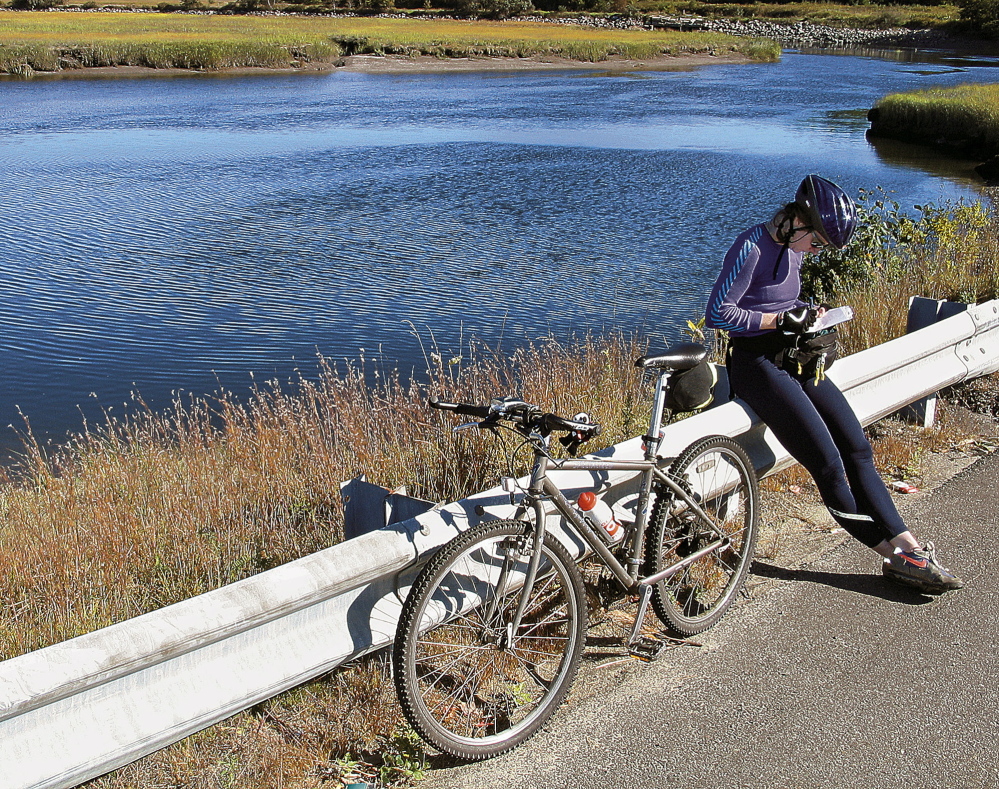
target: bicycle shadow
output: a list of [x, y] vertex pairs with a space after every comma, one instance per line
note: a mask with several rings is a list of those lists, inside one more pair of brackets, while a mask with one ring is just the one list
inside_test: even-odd
[[935, 596], [924, 593], [915, 588], [897, 584], [881, 575], [869, 573], [843, 573], [815, 570], [805, 568], [795, 569], [785, 568], [755, 560], [750, 568], [753, 575], [783, 581], [814, 583], [879, 598], [891, 602], [909, 605], [924, 605], [933, 601]]

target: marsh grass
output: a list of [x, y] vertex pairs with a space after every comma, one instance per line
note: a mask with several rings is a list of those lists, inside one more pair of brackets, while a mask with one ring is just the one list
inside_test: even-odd
[[351, 17], [248, 16], [133, 13], [127, 14], [0, 11], [0, 73], [23, 74], [77, 67], [130, 65], [214, 70], [254, 66], [285, 68], [304, 63], [327, 63], [343, 55], [359, 54], [452, 57], [558, 57], [594, 63], [613, 57], [640, 59], [688, 54], [739, 55], [758, 60], [777, 60], [781, 50], [772, 42], [713, 33], [605, 29], [524, 22], [501, 22]]
[[945, 140], [985, 156], [999, 155], [999, 84], [970, 84], [947, 88], [937, 88], [911, 92], [890, 94], [876, 103], [873, 129], [880, 135], [910, 140], [934, 142], [938, 140]]
[[[567, 414], [586, 409], [605, 428], [593, 450], [636, 435], [646, 418], [646, 394], [631, 363], [645, 348], [633, 337], [618, 335], [560, 343], [551, 338], [505, 353], [472, 343], [457, 353], [443, 353], [430, 341], [422, 384], [361, 364], [337, 367], [322, 361], [318, 379], [262, 385], [245, 405], [225, 391], [211, 399], [178, 400], [168, 412], [153, 413], [137, 399], [132, 414], [93, 428], [51, 455], [29, 439], [21, 467], [0, 488], [0, 657], [7, 658], [167, 605], [339, 542], [344, 534], [338, 484], [363, 471], [371, 481], [391, 487], [406, 484], [413, 495], [447, 502], [492, 485], [506, 471], [509, 440], [476, 433], [453, 434], [454, 417], [426, 409], [428, 395], [486, 403], [494, 395], [515, 394]], [[153, 786], [272, 788], [338, 785], [340, 777], [407, 785], [422, 768], [423, 753], [404, 726], [386, 666], [376, 657], [301, 687], [90, 784], [101, 789]]]

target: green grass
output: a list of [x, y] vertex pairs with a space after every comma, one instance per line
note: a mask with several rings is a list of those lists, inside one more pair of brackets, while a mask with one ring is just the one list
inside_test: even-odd
[[768, 41], [733, 37], [714, 33], [603, 29], [521, 22], [282, 16], [244, 16], [132, 13], [128, 14], [0, 11], [0, 72], [24, 74], [34, 71], [55, 71], [61, 67], [128, 65], [212, 69], [249, 66], [288, 67], [301, 62], [327, 62], [344, 54], [366, 53], [384, 55], [452, 57], [512, 57], [557, 56], [591, 63], [617, 57], [640, 59], [691, 54], [725, 55], [736, 54], [760, 60], [776, 60], [780, 55], [778, 45]]
[[876, 114], [873, 131], [880, 136], [896, 137], [907, 140], [934, 142], [941, 139], [956, 143], [985, 157], [999, 154], [999, 84], [978, 84], [891, 94], [878, 101], [874, 109]]

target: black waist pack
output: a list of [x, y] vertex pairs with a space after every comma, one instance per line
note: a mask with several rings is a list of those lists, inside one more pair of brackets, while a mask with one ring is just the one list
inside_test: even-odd
[[817, 333], [794, 336], [793, 344], [785, 348], [777, 357], [775, 361], [781, 368], [799, 377], [813, 379], [816, 384], [825, 377], [825, 373], [839, 356], [838, 332], [834, 327]]

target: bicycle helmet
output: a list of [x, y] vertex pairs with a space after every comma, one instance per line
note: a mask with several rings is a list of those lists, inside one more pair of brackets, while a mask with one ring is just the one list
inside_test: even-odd
[[817, 175], [808, 175], [801, 183], [796, 193], [794, 201], [802, 211], [804, 221], [826, 241], [837, 249], [841, 249], [849, 242], [857, 227], [857, 210], [853, 199], [834, 183]]

